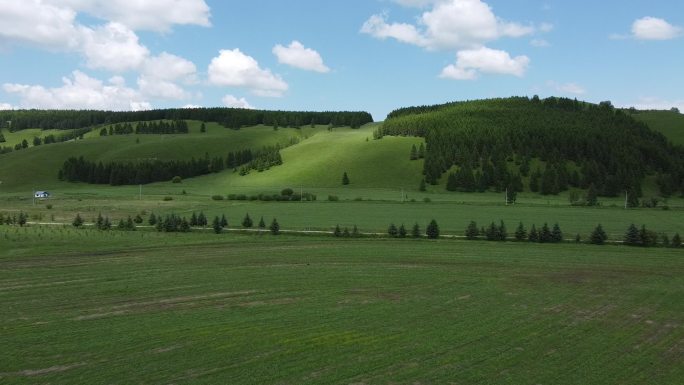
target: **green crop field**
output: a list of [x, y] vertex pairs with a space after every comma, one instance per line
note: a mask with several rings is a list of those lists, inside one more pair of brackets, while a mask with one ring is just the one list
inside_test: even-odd
[[141, 231], [131, 233], [39, 227], [22, 228], [0, 227], [0, 325], [0, 382], [4, 384], [124, 384], [128, 383], [237, 384], [353, 384], [398, 383], [529, 384], [679, 384], [684, 374], [684, 315], [684, 260], [680, 251], [616, 246], [506, 244], [441, 240], [338, 240], [328, 237], [251, 236], [231, 234], [163, 234]]

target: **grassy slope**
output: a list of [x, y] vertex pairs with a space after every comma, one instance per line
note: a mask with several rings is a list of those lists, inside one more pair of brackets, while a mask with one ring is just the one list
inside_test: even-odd
[[29, 129], [23, 130], [16, 132], [12, 133], [7, 129], [0, 129], [6, 139], [6, 143], [0, 143], [0, 146], [4, 147], [9, 146], [13, 147], [17, 144], [22, 142], [24, 139], [28, 141], [29, 146], [33, 146], [33, 138], [38, 137], [43, 138], [51, 134], [58, 136], [69, 132], [72, 130], [51, 130]]
[[152, 233], [104, 233], [63, 229], [0, 229], [6, 247], [0, 248], [0, 323], [4, 329], [0, 354], [0, 381], [4, 384], [143, 383], [230, 384], [445, 383], [490, 384], [680, 384], [684, 373], [681, 363], [684, 315], [684, 261], [681, 251], [603, 246], [500, 244], [475, 242], [381, 241], [200, 235], [167, 235]]
[[684, 114], [668, 111], [645, 111], [631, 115], [635, 118], [648, 124], [653, 129], [662, 133], [675, 144], [684, 145]]
[[192, 122], [192, 135], [137, 135], [102, 137], [95, 136], [82, 140], [29, 148], [3, 155], [0, 159], [0, 177], [4, 191], [18, 191], [35, 188], [40, 189], [92, 189], [94, 186], [60, 183], [56, 177], [62, 162], [71, 156], [83, 156], [87, 159], [99, 161], [116, 160], [133, 161], [137, 159], [186, 159], [202, 157], [207, 153], [211, 156], [221, 155], [225, 156], [230, 150], [255, 149], [269, 144], [286, 143], [293, 137], [300, 137], [324, 130], [324, 128], [282, 129], [276, 132], [269, 127], [253, 127], [237, 131], [226, 129], [215, 124], [207, 124], [207, 134], [198, 133], [199, 122]]

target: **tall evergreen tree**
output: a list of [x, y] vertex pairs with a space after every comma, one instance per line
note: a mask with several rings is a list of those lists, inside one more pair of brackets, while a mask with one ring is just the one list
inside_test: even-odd
[[501, 220], [498, 229], [498, 233], [499, 241], [506, 241], [508, 236], [507, 230], [503, 220]]
[[390, 237], [394, 238], [397, 237], [398, 233], [398, 230], [396, 226], [392, 223], [389, 227], [388, 229], [388, 233]]
[[422, 179], [421, 180], [419, 186], [419, 191], [424, 192], [426, 191], [426, 182], [424, 178]]
[[603, 245], [607, 239], [608, 238], [601, 224], [599, 224], [593, 231], [590, 236], [590, 243], [592, 244], [599, 245]]
[[347, 173], [348, 172], [344, 172], [342, 179], [342, 184], [344, 185], [348, 185], [350, 184], [350, 180]]
[[407, 236], [407, 231], [404, 225], [405, 224], [401, 224], [398, 230], [398, 237], [401, 238], [406, 238]]
[[242, 224], [243, 227], [246, 228], [250, 228], [253, 226], [253, 222], [248, 213], [247, 213], [243, 219]]
[[469, 240], [475, 240], [480, 235], [479, 233], [479, 229], [475, 221], [471, 221], [467, 227], [465, 233], [466, 238]]
[[672, 238], [670, 245], [674, 248], [678, 248], [682, 247], [682, 241], [680, 236], [679, 233], [676, 233]]
[[554, 223], [551, 233], [551, 241], [554, 243], [559, 243], [563, 241], [563, 234], [558, 223]]
[[410, 160], [417, 160], [418, 158], [417, 148], [416, 147], [414, 143], [411, 148], [410, 155]]
[[640, 245], [641, 241], [640, 235], [639, 233], [639, 229], [632, 223], [629, 227], [626, 233], [625, 232], [624, 243], [625, 245], [634, 246]]
[[202, 212], [200, 212], [197, 218], [197, 222], [198, 226], [205, 227], [208, 225], [208, 221], [204, 213]]
[[539, 234], [537, 230], [535, 225], [533, 224], [528, 236], [529, 243], [530, 242], [539, 242]]
[[269, 227], [271, 234], [275, 235], [279, 235], [280, 233], [280, 226], [275, 217]]
[[433, 219], [428, 225], [426, 229], [426, 234], [429, 239], [435, 239], [439, 238], [440, 232], [439, 227], [436, 221], [436, 220]]
[[220, 222], [220, 224], [222, 228], [226, 228], [228, 226], [228, 222], [226, 217], [224, 213], [221, 217]]
[[491, 222], [485, 233], [486, 240], [491, 241], [496, 241], [500, 240], [500, 238], [499, 227], [494, 223], [496, 222]]
[[412, 226], [412, 231], [411, 236], [414, 238], [420, 238], [421, 236], [421, 232], [418, 223], [415, 223], [413, 227]]
[[78, 212], [72, 223], [73, 226], [78, 228], [82, 226], [84, 222], [81, 216], [80, 215]]
[[260, 219], [259, 224], [258, 222], [258, 227], [261, 229], [265, 229], [266, 227], [266, 226], [263, 216]]
[[217, 216], [215, 216], [212, 222], [212, 227], [214, 231], [216, 234], [220, 234], [222, 232], [223, 228], [222, 229], [220, 218]]
[[515, 232], [515, 237], [516, 241], [523, 241], [527, 239], [527, 232], [522, 222], [520, 222]]
[[336, 237], [340, 237], [342, 236], [342, 232], [340, 227], [339, 224], [337, 224], [333, 232], [333, 236]]

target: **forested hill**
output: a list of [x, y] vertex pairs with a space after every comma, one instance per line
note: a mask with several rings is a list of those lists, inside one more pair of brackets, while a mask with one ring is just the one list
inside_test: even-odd
[[17, 131], [29, 128], [52, 129], [77, 129], [107, 124], [148, 121], [169, 120], [195, 120], [209, 122], [215, 122], [229, 128], [239, 128], [243, 126], [253, 126], [261, 124], [285, 127], [299, 127], [308, 124], [359, 127], [365, 124], [373, 122], [372, 116], [366, 112], [309, 112], [273, 111], [227, 108], [193, 108], [191, 109], [167, 109], [126, 112], [88, 110], [81, 111], [69, 110], [14, 110], [0, 111], [0, 128], [8, 128], [12, 131]]
[[[521, 190], [521, 177], [530, 174], [530, 190], [538, 189], [544, 194], [553, 194], [573, 186], [596, 189], [601, 195], [614, 196], [629, 190], [640, 196], [642, 182], [647, 175], [656, 175], [663, 195], [668, 196], [676, 192], [684, 193], [684, 147], [672, 145], [663, 135], [606, 102], [597, 105], [564, 98], [550, 98], [542, 100], [538, 98], [515, 97], [511, 98], [459, 102], [433, 106], [412, 107], [396, 110], [389, 115], [378, 135], [413, 135], [426, 137], [425, 172], [426, 182], [434, 184], [453, 166], [458, 166], [458, 171], [451, 175], [448, 188], [469, 191], [491, 188]], [[529, 170], [530, 161], [536, 158], [545, 166], [539, 170]]]

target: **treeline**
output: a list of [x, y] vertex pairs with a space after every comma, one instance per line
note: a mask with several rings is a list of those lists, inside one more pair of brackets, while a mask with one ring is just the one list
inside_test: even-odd
[[52, 129], [68, 130], [103, 125], [113, 125], [121, 123], [143, 122], [169, 120], [173, 121], [182, 120], [196, 120], [206, 122], [214, 122], [229, 128], [237, 128], [262, 124], [271, 126], [296, 127], [312, 124], [319, 125], [348, 126], [355, 128], [374, 121], [368, 112], [354, 112], [350, 111], [336, 112], [315, 112], [269, 111], [227, 108], [195, 108], [193, 109], [165, 109], [142, 111], [126, 111], [122, 112], [86, 110], [79, 111], [71, 110], [14, 110], [0, 111], [0, 128], [7, 128], [11, 131], [17, 131], [29, 128]]
[[100, 131], [100, 136], [115, 135], [144, 134], [187, 134], [189, 130], [187, 122], [183, 120], [165, 121], [140, 122], [136, 123], [135, 129], [131, 123], [118, 123], [107, 128], [102, 128]]
[[442, 175], [455, 165], [464, 172], [458, 178], [462, 181], [451, 186], [457, 189], [470, 190], [494, 189], [502, 190], [517, 183], [518, 176], [528, 176], [531, 159], [536, 158], [545, 162], [545, 169], [535, 170], [535, 178], [541, 193], [555, 194], [572, 186], [587, 188], [593, 184], [601, 196], [615, 196], [627, 190], [635, 190], [639, 195], [641, 183], [646, 175], [657, 175], [662, 194], [684, 193], [684, 148], [672, 145], [666, 138], [607, 102], [596, 105], [563, 98], [550, 98], [542, 100], [538, 98], [515, 97], [511, 98], [452, 103], [438, 106], [413, 107], [393, 111], [375, 137], [380, 138], [384, 135], [409, 135], [426, 137], [426, 147], [424, 170], [426, 183], [437, 184]]
[[[145, 184], [162, 181], [179, 180], [219, 172], [225, 169], [227, 164], [232, 168], [242, 165], [240, 174], [245, 175], [252, 170], [262, 171], [271, 167], [282, 164], [282, 159], [280, 155], [280, 145], [266, 147], [256, 151], [247, 150], [229, 154], [224, 162], [224, 157], [217, 157], [211, 158], [207, 155], [200, 159], [163, 161], [159, 160], [142, 160], [135, 162], [123, 162], [119, 161], [99, 162], [88, 161], [82, 157], [72, 157], [66, 160], [58, 172], [58, 179], [73, 182], [83, 182], [91, 184], [108, 184], [113, 186]], [[238, 164], [236, 159], [243, 163]]]

